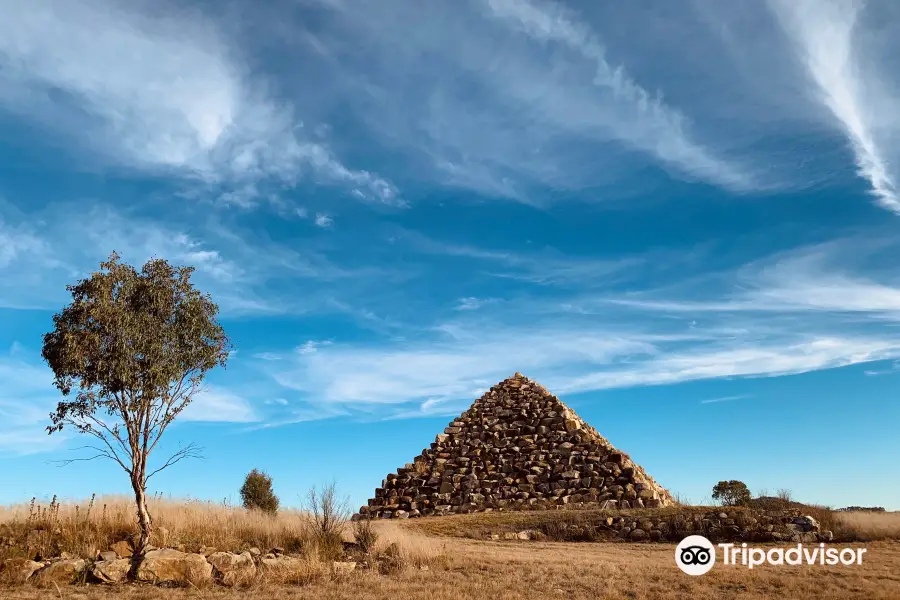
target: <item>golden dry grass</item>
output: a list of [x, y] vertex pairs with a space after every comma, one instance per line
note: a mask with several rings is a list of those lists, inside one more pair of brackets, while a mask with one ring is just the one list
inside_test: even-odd
[[[190, 500], [170, 500], [155, 498], [148, 502], [156, 531], [150, 542], [158, 546], [176, 546], [182, 543], [188, 551], [197, 551], [202, 545], [223, 550], [235, 550], [256, 546], [263, 550], [274, 547], [297, 550], [308, 536], [308, 516], [298, 510], [281, 510], [276, 516], [210, 502]], [[24, 537], [31, 531], [41, 530], [44, 534], [33, 534], [32, 539], [41, 546], [44, 555], [53, 554], [53, 550], [64, 551], [80, 556], [91, 557], [99, 551], [137, 531], [134, 500], [126, 497], [100, 497], [93, 500], [70, 503], [28, 504], [0, 507], [0, 537]], [[0, 547], [0, 559], [15, 551], [15, 547]]]
[[877, 512], [861, 511], [859, 512], [845, 512], [833, 513], [837, 526], [842, 529], [853, 532], [857, 540], [866, 541], [892, 539], [896, 540], [900, 539], [900, 512]]

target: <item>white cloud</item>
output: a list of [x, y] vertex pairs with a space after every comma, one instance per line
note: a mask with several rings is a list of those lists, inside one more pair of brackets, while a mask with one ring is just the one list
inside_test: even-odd
[[[652, 185], [639, 176], [647, 162], [661, 165], [677, 177], [705, 181], [737, 191], [772, 187], [734, 155], [739, 136], [725, 136], [719, 128], [698, 123], [662, 97], [658, 79], [642, 85], [627, 63], [634, 58], [619, 49], [615, 59], [608, 58], [602, 37], [617, 30], [598, 31], [611, 19], [592, 19], [548, 1], [474, 0], [439, 8], [411, 3], [373, 4], [356, 0], [338, 3], [312, 0], [301, 3], [306, 11], [315, 6], [326, 12], [315, 30], [291, 37], [298, 56], [327, 56], [330, 77], [318, 90], [355, 107], [373, 134], [393, 152], [402, 154], [415, 179], [427, 178], [495, 197], [506, 197], [533, 204], [542, 204], [547, 195], [534, 193], [536, 189], [575, 191], [605, 189], [606, 193], [588, 194], [593, 201], [613, 197], [612, 187], [627, 180], [629, 189], [615, 188], [615, 198], [627, 197], [639, 186]], [[683, 76], [694, 78], [698, 71], [691, 67]], [[415, 35], [403, 24], [416, 22]]]
[[792, 374], [900, 357], [900, 336], [837, 335], [791, 332], [776, 334], [721, 335], [669, 341], [637, 332], [627, 335], [619, 331], [585, 327], [580, 330], [502, 331], [472, 330], [458, 339], [372, 347], [337, 344], [327, 349], [299, 357], [286, 368], [267, 369], [282, 387], [303, 392], [312, 402], [328, 404], [423, 405], [414, 410], [400, 409], [400, 415], [426, 414], [439, 406], [451, 412], [461, 406], [451, 401], [470, 401], [486, 388], [518, 371], [538, 380], [559, 394], [635, 386], [673, 384], [689, 381], [729, 377], [764, 377]]
[[[900, 358], [900, 329], [883, 326], [885, 322], [900, 322], [895, 285], [867, 281], [865, 268], [852, 277], [841, 270], [866, 254], [864, 241], [849, 239], [782, 253], [713, 278], [700, 288], [688, 280], [683, 289], [691, 291], [694, 300], [660, 300], [660, 291], [648, 290], [639, 300], [619, 299], [609, 292], [594, 295], [582, 293], [554, 300], [530, 296], [503, 300], [503, 306], [487, 305], [476, 311], [458, 311], [456, 320], [437, 323], [423, 332], [406, 330], [405, 338], [376, 345], [346, 342], [283, 356], [285, 361], [261, 366], [280, 386], [301, 392], [316, 405], [373, 405], [395, 417], [451, 413], [465, 400], [518, 370], [563, 394], [624, 387], [675, 384], [688, 381], [737, 377], [771, 377]], [[689, 312], [697, 317], [688, 328], [683, 318], [672, 318], [671, 313]], [[870, 241], [888, 256], [894, 246]], [[465, 298], [462, 306], [472, 307], [477, 303]]]
[[606, 51], [595, 33], [572, 13], [554, 2], [535, 0], [487, 0], [491, 13], [541, 43], [556, 43], [576, 52], [595, 66], [593, 85], [609, 92], [603, 103], [590, 119], [577, 122], [577, 116], [554, 112], [553, 117], [563, 125], [593, 128], [601, 127], [609, 131], [614, 138], [654, 155], [663, 162], [706, 180], [737, 189], [745, 189], [751, 186], [751, 178], [732, 165], [720, 159], [690, 138], [686, 117], [677, 110], [667, 106], [659, 95], [655, 96], [635, 82], [623, 66], [610, 64], [606, 56]]
[[[16, 284], [0, 287], [0, 307], [26, 309], [55, 309], [69, 299], [64, 287], [91, 273], [115, 249], [127, 263], [139, 267], [152, 257], [164, 258], [174, 264], [195, 266], [194, 282], [203, 290], [209, 292], [227, 315], [302, 313], [315, 307], [332, 312], [340, 307], [328, 304], [326, 295], [290, 294], [290, 288], [309, 280], [344, 281], [358, 285], [373, 279], [374, 274], [339, 267], [311, 246], [297, 248], [280, 244], [257, 232], [250, 238], [242, 231], [211, 218], [202, 223], [188, 223], [176, 209], [169, 210], [164, 220], [147, 216], [135, 210], [121, 210], [102, 205], [54, 204], [42, 211], [23, 214], [8, 209], [9, 219], [0, 221], [0, 251], [9, 258], [0, 264], [0, 279]], [[272, 289], [280, 283], [282, 290]]]
[[379, 202], [397, 203], [397, 190], [390, 182], [368, 171], [352, 169], [341, 163], [328, 148], [305, 133], [290, 104], [270, 94], [265, 81], [250, 74], [239, 48], [230, 44], [230, 36], [193, 11], [176, 9], [172, 4], [152, 6], [141, 1], [124, 5], [106, 0], [86, 0], [75, 4], [50, 0], [5, 3], [0, 10], [0, 105], [78, 143], [85, 143], [107, 162], [156, 171], [172, 169], [222, 187], [221, 200], [244, 206], [255, 203], [255, 180], [271, 178], [291, 184], [309, 172], [314, 179], [363, 190], [366, 198]]
[[24, 455], [48, 451], [60, 447], [68, 437], [66, 431], [49, 436], [45, 429], [51, 423], [49, 414], [54, 411], [58, 402], [62, 397], [53, 385], [53, 374], [49, 368], [39, 364], [40, 354], [34, 349], [14, 344], [8, 353], [0, 355], [0, 381], [4, 382], [0, 390], [0, 454]]
[[460, 311], [470, 311], [477, 310], [482, 307], [497, 300], [491, 298], [485, 299], [473, 297], [465, 297], [459, 299], [455, 310]]
[[250, 423], [258, 421], [260, 418], [248, 400], [226, 390], [214, 387], [206, 387], [196, 394], [193, 400], [178, 418], [183, 421]]
[[752, 396], [744, 394], [745, 395], [737, 395], [727, 396], [707, 399], [699, 401], [702, 404], [709, 404], [725, 402], [729, 402], [738, 400], [750, 398]]
[[[889, 270], [869, 269], [870, 275], [859, 269], [855, 273], [843, 263], [858, 261], [857, 255], [864, 253], [876, 235], [868, 238], [847, 238], [828, 243], [788, 251], [746, 265], [725, 281], [731, 289], [720, 297], [690, 300], [660, 298], [659, 292], [645, 292], [627, 296], [611, 296], [601, 302], [651, 311], [698, 313], [725, 313], [758, 312], [789, 313], [799, 311], [823, 313], [858, 313], [890, 316], [900, 320], [900, 281]], [[885, 249], [895, 248], [891, 242]]]
[[334, 224], [334, 220], [326, 214], [322, 213], [317, 213], [315, 219], [315, 225], [322, 228], [331, 228]]
[[795, 41], [800, 55], [817, 90], [818, 99], [829, 109], [844, 131], [855, 155], [859, 174], [868, 181], [879, 204], [889, 210], [900, 214], [900, 198], [898, 194], [895, 169], [896, 149], [892, 147], [893, 155], [885, 155], [886, 148], [882, 144], [892, 137], [895, 144], [900, 130], [900, 119], [896, 118], [895, 99], [886, 95], [881, 83], [887, 74], [880, 72], [876, 61], [864, 61], [861, 51], [868, 35], [866, 30], [857, 29], [865, 3], [860, 0], [771, 0], [771, 5], [788, 33]]

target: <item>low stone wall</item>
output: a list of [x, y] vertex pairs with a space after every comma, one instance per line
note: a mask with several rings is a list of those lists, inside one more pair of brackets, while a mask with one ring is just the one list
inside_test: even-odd
[[815, 518], [798, 510], [772, 511], [757, 511], [745, 509], [714, 509], [706, 512], [686, 507], [684, 510], [669, 510], [659, 514], [642, 516], [625, 514], [613, 515], [573, 511], [557, 514], [559, 518], [552, 518], [552, 513], [534, 522], [528, 529], [520, 529], [498, 523], [494, 532], [485, 536], [492, 540], [620, 541], [643, 542], [677, 542], [689, 535], [702, 535], [714, 542], [787, 542], [815, 543], [832, 541], [835, 537], [831, 531], [823, 529]]
[[[102, 552], [93, 560], [73, 557], [67, 554], [44, 560], [33, 560], [26, 558], [12, 558], [0, 561], [0, 584], [31, 584], [41, 587], [78, 583], [119, 584], [130, 582], [159, 585], [189, 587], [215, 583], [229, 587], [241, 586], [253, 583], [258, 578], [265, 581], [273, 577], [290, 578], [294, 572], [303, 577], [309, 576], [310, 566], [305, 557], [286, 555], [280, 547], [265, 553], [254, 547], [242, 552], [223, 552], [210, 548], [201, 553], [190, 553], [171, 548], [153, 549], [140, 558], [132, 557], [130, 547], [126, 543], [112, 545], [115, 549]], [[357, 569], [375, 569], [382, 571], [393, 566], [390, 561], [396, 562], [400, 552], [394, 547], [378, 555], [366, 555], [357, 550], [354, 544], [346, 543], [342, 560], [317, 562], [317, 566], [332, 577], [339, 577]]]

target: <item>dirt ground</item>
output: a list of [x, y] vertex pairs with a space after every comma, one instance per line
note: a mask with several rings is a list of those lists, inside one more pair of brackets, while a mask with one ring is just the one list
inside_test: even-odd
[[9, 600], [35, 600], [40, 598], [149, 600], [159, 598], [224, 600], [234, 598], [263, 598], [267, 600], [351, 598], [355, 600], [413, 599], [492, 600], [543, 600], [548, 598], [623, 599], [776, 599], [842, 600], [855, 598], [900, 600], [900, 542], [894, 540], [853, 545], [868, 548], [862, 566], [774, 566], [753, 568], [717, 564], [709, 574], [692, 578], [680, 572], [674, 563], [674, 544], [664, 544], [496, 542], [432, 537], [417, 533], [443, 557], [426, 570], [412, 568], [391, 577], [364, 572], [351, 574], [344, 579], [301, 586], [264, 586], [241, 590], [212, 586], [202, 589], [166, 589], [133, 585], [106, 587], [94, 585], [39, 589], [31, 587], [0, 588], [0, 597]]

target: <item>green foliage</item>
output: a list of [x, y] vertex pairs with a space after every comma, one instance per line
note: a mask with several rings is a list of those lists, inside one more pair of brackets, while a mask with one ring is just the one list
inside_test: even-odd
[[128, 436], [153, 440], [186, 408], [207, 372], [218, 365], [225, 365], [228, 354], [228, 340], [216, 319], [218, 306], [194, 288], [190, 280], [193, 267], [174, 267], [161, 259], [149, 260], [139, 273], [132, 266], [120, 263], [118, 254], [113, 253], [92, 276], [66, 288], [73, 297], [72, 303], [53, 317], [54, 330], [44, 335], [42, 355], [54, 372], [56, 386], [67, 398], [77, 384], [76, 399], [60, 402], [48, 430], [53, 433], [69, 423], [84, 434], [104, 429], [97, 412], [120, 418]]
[[743, 482], [736, 480], [731, 480], [727, 481], [720, 481], [713, 487], [712, 498], [721, 501], [724, 506], [745, 506], [750, 503], [752, 496], [747, 486]]
[[246, 509], [256, 509], [273, 514], [276, 513], [279, 507], [279, 500], [274, 493], [272, 485], [272, 478], [264, 472], [254, 469], [246, 476], [244, 483], [240, 489], [240, 493], [243, 505]]

